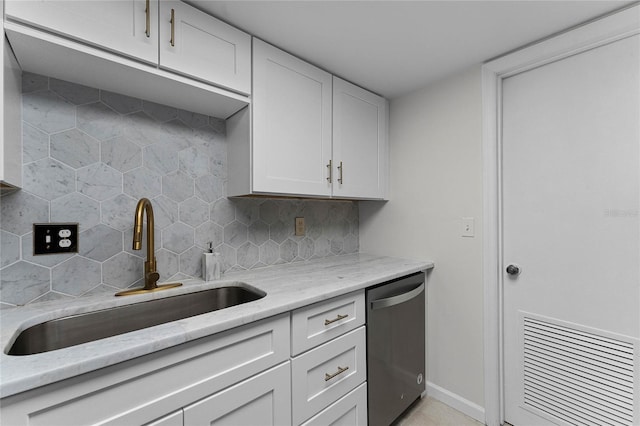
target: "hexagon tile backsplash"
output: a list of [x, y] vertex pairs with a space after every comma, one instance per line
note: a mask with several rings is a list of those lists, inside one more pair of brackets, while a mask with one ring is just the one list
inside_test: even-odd
[[[137, 200], [143, 196], [151, 199], [155, 214], [156, 256], [162, 281], [200, 276], [201, 255], [211, 240], [223, 258], [223, 270], [244, 269], [357, 252], [359, 248], [358, 204], [346, 201], [242, 199], [226, 199], [227, 151], [224, 120], [25, 72], [23, 76], [23, 189], [3, 196], [0, 201], [0, 304], [4, 307], [48, 300], [70, 298], [99, 293], [115, 293], [123, 288], [141, 285], [145, 251], [133, 251], [131, 247], [134, 212]], [[33, 256], [32, 223], [49, 222], [79, 222], [79, 254]], [[306, 217], [306, 237], [294, 237], [294, 217]]]

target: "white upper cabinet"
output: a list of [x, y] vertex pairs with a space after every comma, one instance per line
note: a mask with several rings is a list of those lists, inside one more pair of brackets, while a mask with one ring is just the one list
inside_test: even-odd
[[160, 1], [160, 67], [246, 94], [251, 92], [251, 36], [211, 16], [179, 1]]
[[57, 34], [129, 56], [147, 62], [157, 64], [158, 58], [158, 0], [102, 0], [84, 1], [42, 0], [36, 1], [6, 0], [5, 15], [15, 21], [27, 23], [36, 27], [46, 29]]
[[136, 0], [100, 0], [86, 1], [44, 0], [34, 1], [8, 0], [5, 14], [11, 19], [50, 31], [56, 34], [128, 56], [187, 76], [246, 94], [250, 94], [251, 82], [251, 39], [249, 35], [180, 1]]
[[380, 199], [386, 198], [388, 167], [388, 107], [385, 99], [334, 76], [333, 83], [333, 161], [335, 169], [333, 180], [333, 197]]
[[332, 78], [330, 74], [259, 40], [254, 39], [253, 88], [253, 135], [252, 148], [253, 170], [253, 192], [295, 195], [322, 196], [331, 196], [331, 185], [328, 180], [331, 155], [331, 116]]

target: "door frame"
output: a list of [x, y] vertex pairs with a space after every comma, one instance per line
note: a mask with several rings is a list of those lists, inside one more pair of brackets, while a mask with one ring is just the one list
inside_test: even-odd
[[640, 3], [630, 6], [556, 35], [486, 63], [482, 66], [483, 188], [484, 239], [483, 244], [484, 327], [484, 369], [485, 425], [498, 426], [505, 422], [504, 398], [503, 341], [503, 288], [502, 205], [502, 157], [501, 119], [502, 113], [502, 83], [505, 78], [640, 33]]

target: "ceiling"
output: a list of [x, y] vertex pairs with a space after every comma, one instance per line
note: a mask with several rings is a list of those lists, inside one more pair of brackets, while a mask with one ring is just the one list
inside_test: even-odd
[[598, 1], [590, 0], [476, 1], [293, 1], [238, 1], [190, 0], [189, 3], [241, 29], [335, 74], [391, 99], [420, 88], [451, 74], [626, 6], [635, 2], [614, 0]]

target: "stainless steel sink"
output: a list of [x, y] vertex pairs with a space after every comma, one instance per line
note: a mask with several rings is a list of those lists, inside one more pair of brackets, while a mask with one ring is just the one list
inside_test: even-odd
[[30, 355], [68, 347], [149, 327], [206, 313], [257, 300], [265, 296], [266, 292], [247, 286], [228, 286], [142, 302], [60, 318], [35, 325], [22, 331], [8, 351], [8, 355]]

